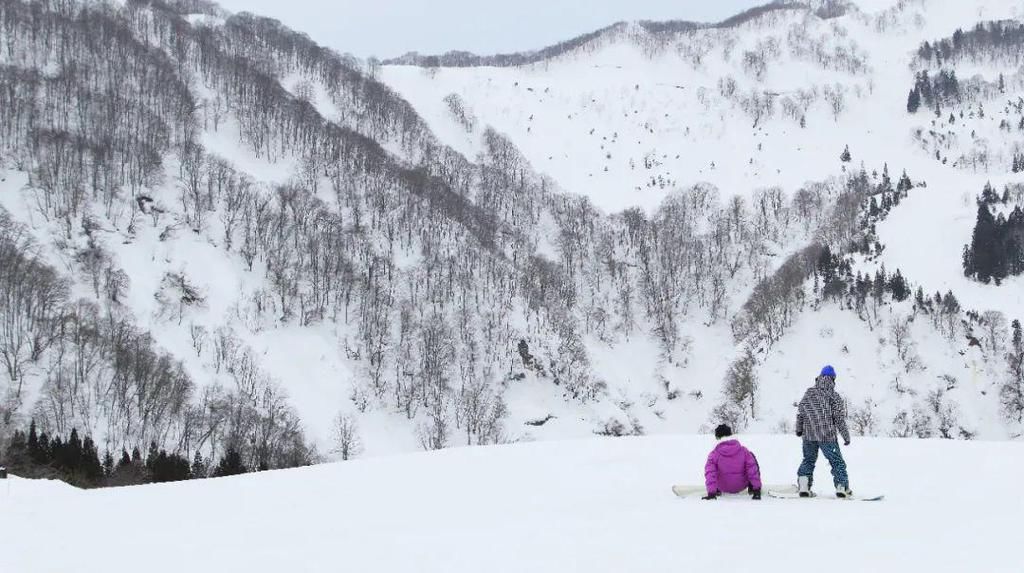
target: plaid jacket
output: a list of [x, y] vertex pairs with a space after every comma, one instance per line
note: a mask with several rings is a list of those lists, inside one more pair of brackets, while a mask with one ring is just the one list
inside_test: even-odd
[[846, 422], [846, 406], [844, 401], [834, 389], [835, 379], [828, 377], [818, 377], [814, 387], [808, 388], [799, 405], [795, 431], [806, 441], [833, 442], [837, 441], [837, 433], [843, 437], [845, 441], [849, 441], [850, 437]]

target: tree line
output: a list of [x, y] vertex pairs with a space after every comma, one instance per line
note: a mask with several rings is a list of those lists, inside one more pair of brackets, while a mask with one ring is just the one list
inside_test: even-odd
[[1016, 65], [1021, 63], [1021, 47], [1024, 43], [1024, 24], [1013, 21], [992, 21], [978, 23], [973, 29], [965, 30], [959, 27], [950, 37], [930, 42], [926, 41], [918, 48], [917, 55], [919, 60], [939, 67], [965, 59], [975, 62], [998, 61]]
[[[88, 488], [136, 485], [238, 475], [249, 471], [237, 450], [228, 449], [216, 464], [211, 464], [197, 451], [191, 460], [182, 455], [159, 448], [155, 442], [151, 442], [146, 457], [142, 455], [138, 447], [134, 447], [130, 453], [124, 448], [117, 457], [108, 449], [102, 455], [91, 436], [81, 437], [74, 427], [65, 438], [58, 434], [50, 435], [45, 431], [39, 432], [33, 419], [27, 431], [15, 430], [3, 448], [2, 461], [10, 471], [24, 478], [58, 479], [79, 487]], [[269, 469], [261, 466], [259, 470]]]

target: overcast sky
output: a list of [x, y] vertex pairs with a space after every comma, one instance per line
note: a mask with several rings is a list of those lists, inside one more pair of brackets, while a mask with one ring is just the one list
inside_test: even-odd
[[218, 0], [222, 6], [232, 12], [246, 11], [278, 19], [288, 26], [306, 33], [319, 43], [361, 57], [375, 56], [384, 59], [415, 51], [425, 54], [434, 54], [454, 50], [467, 50], [481, 55], [537, 49], [622, 20], [671, 20], [718, 21], [770, 0]]

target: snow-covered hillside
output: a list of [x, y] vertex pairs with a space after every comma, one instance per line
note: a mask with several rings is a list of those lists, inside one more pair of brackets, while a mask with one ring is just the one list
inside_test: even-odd
[[[780, 3], [713, 27], [657, 26], [646, 23], [616, 25], [552, 57], [524, 66], [427, 65], [387, 65], [382, 77], [412, 103], [443, 140], [470, 156], [480, 151], [490, 126], [509, 138], [535, 169], [565, 191], [586, 196], [597, 208], [613, 213], [636, 205], [653, 212], [670, 194], [697, 184], [713, 184], [724, 197], [737, 196], [759, 203], [755, 191], [776, 187], [789, 197], [826, 178], [867, 169], [875, 182], [883, 167], [909, 173], [919, 187], [876, 226], [880, 250], [856, 267], [868, 273], [896, 269], [927, 294], [952, 292], [966, 311], [1002, 313], [1009, 321], [1024, 315], [1024, 278], [1009, 278], [1002, 286], [986, 285], [964, 278], [960, 253], [971, 240], [978, 194], [989, 181], [999, 190], [1024, 178], [1011, 170], [1010, 151], [1019, 148], [1019, 99], [1024, 92], [1012, 55], [979, 51], [958, 58], [954, 67], [964, 86], [962, 99], [946, 104], [960, 136], [943, 134], [946, 115], [907, 112], [907, 93], [921, 69], [936, 75], [953, 62], [923, 62], [918, 49], [981, 23], [1021, 17], [1024, 6], [1002, 1], [946, 2], [854, 1], [825, 20], [812, 3]], [[808, 357], [843, 362], [851, 382], [843, 388], [852, 403], [882, 405], [884, 419], [898, 415], [906, 393], [897, 390], [908, 376], [922, 394], [948, 384], [938, 379], [952, 377], [972, 389], [954, 399], [987, 435], [1001, 434], [996, 396], [1005, 373], [1001, 351], [975, 352], [959, 336], [984, 327], [977, 323], [947, 343], [930, 328], [913, 333], [922, 368], [902, 367], [889, 358], [894, 325], [917, 315], [908, 305], [891, 305], [875, 326], [825, 308], [801, 318], [793, 333], [762, 359], [763, 406], [755, 426], [767, 430], [783, 427]], [[697, 376], [721, 377], [722, 369], [711, 367]], [[850, 149], [851, 162], [840, 160], [842, 150]]]
[[962, 248], [971, 243], [977, 196], [988, 181], [999, 191], [1022, 180], [1018, 120], [1024, 120], [1024, 81], [1017, 69], [1015, 28], [966, 34], [978, 24], [1024, 17], [1020, 4], [995, 0], [772, 3], [716, 25], [643, 22], [617, 24], [555, 48], [518, 57], [525, 65], [447, 66], [429, 58], [394, 66], [338, 55], [279, 23], [190, 0], [120, 4], [10, 0], [0, 4], [0, 253], [0, 287], [18, 295], [1, 300], [0, 439], [36, 420], [40, 430], [66, 438], [73, 428], [95, 439], [101, 453], [164, 448], [185, 458], [221, 459], [238, 449], [248, 470], [454, 446], [609, 435], [695, 433], [722, 421], [759, 433], [789, 433], [796, 401], [824, 363], [835, 364], [855, 435], [1002, 439], [1022, 436], [1024, 417], [1024, 343], [1014, 339], [1013, 320], [1024, 318], [1024, 277], [986, 285], [963, 277]]
[[[458, 449], [195, 482], [86, 491], [51, 482], [15, 479], [0, 483], [0, 527], [6, 571], [130, 572], [141, 565], [153, 573], [200, 569], [261, 572], [330, 570], [452, 572], [498, 571], [591, 572], [709, 570], [780, 572], [806, 567], [851, 572], [888, 570], [1011, 573], [1021, 568], [1017, 526], [1024, 502], [1005, 487], [978, 476], [1005, 478], [1021, 474], [1024, 451], [1019, 443], [862, 439], [845, 449], [854, 491], [887, 495], [882, 502], [812, 500], [678, 499], [668, 489], [673, 483], [702, 484], [704, 459], [714, 440], [704, 437], [644, 437]], [[797, 438], [752, 436], [742, 440], [757, 454], [767, 483], [790, 483], [800, 456]], [[818, 492], [827, 493], [827, 465], [817, 468]]]

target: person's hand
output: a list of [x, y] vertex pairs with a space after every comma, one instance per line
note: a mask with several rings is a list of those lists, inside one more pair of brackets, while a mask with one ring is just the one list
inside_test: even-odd
[[761, 490], [756, 488], [753, 492], [752, 499], [755, 500], [761, 500]]
[[803, 433], [803, 432], [799, 430], [795, 432], [797, 437], [802, 437]]
[[847, 439], [848, 440], [844, 440], [844, 446], [849, 446], [851, 442], [851, 441]]
[[719, 492], [713, 492], [701, 498], [703, 500], [712, 500], [716, 499], [719, 495]]

